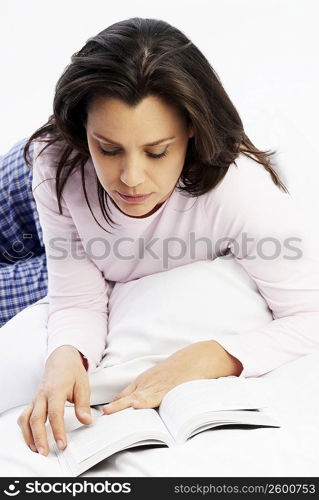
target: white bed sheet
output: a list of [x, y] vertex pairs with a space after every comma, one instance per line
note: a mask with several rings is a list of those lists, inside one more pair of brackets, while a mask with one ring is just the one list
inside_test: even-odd
[[[136, 448], [120, 452], [106, 459], [81, 475], [81, 477], [109, 477], [166, 476], [173, 477], [184, 476], [208, 477], [255, 476], [265, 477], [278, 476], [319, 476], [319, 452], [318, 448], [319, 436], [319, 351], [283, 366], [263, 377], [267, 380], [272, 393], [272, 402], [277, 416], [282, 424], [282, 428], [238, 429], [233, 428], [205, 431], [191, 438], [186, 444], [172, 448], [154, 447]], [[1, 476], [61, 477], [62, 473], [57, 459], [52, 452], [47, 458], [34, 453], [26, 447], [16, 420], [24, 407], [20, 406], [0, 414], [0, 458]], [[73, 419], [73, 407], [66, 407], [66, 427]]]

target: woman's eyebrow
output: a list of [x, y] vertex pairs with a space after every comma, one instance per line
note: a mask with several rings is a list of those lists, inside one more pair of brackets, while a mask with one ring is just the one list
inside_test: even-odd
[[[114, 141], [99, 134], [95, 133], [92, 134], [92, 135], [97, 138], [103, 141], [120, 146], [122, 146], [121, 144]], [[148, 146], [152, 146], [160, 144], [166, 141], [171, 140], [177, 138], [174, 136], [172, 137], [166, 138], [157, 140], [150, 143], [145, 144], [141, 147]]]

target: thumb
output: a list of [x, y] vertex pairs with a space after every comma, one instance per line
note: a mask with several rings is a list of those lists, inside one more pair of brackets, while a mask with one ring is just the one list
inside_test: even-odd
[[75, 411], [77, 419], [82, 423], [86, 424], [90, 424], [92, 421], [90, 403], [90, 390], [88, 386], [76, 385], [74, 389], [74, 399]]

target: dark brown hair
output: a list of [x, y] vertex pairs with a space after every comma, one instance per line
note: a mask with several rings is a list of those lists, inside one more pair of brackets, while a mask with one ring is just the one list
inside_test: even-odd
[[[31, 167], [30, 148], [32, 141], [39, 140], [47, 143], [42, 151], [55, 142], [62, 141], [61, 155], [57, 162], [56, 177], [56, 193], [60, 214], [62, 210], [60, 201], [64, 185], [73, 170], [81, 169], [82, 186], [89, 209], [98, 224], [89, 203], [85, 186], [84, 166], [90, 157], [85, 128], [88, 107], [94, 98], [100, 96], [117, 98], [134, 107], [144, 98], [151, 95], [159, 97], [177, 109], [193, 127], [194, 136], [189, 139], [185, 160], [177, 188], [194, 196], [199, 196], [214, 188], [225, 176], [229, 167], [241, 153], [255, 160], [269, 172], [274, 183], [283, 191], [288, 192], [272, 165], [271, 158], [277, 151], [263, 151], [254, 146], [245, 133], [239, 114], [227, 94], [218, 76], [204, 55], [181, 31], [162, 20], [136, 17], [115, 23], [87, 41], [83, 48], [76, 52], [56, 84], [52, 114], [46, 123], [31, 135], [24, 148], [24, 159]], [[107, 211], [107, 194], [97, 177], [98, 196], [103, 216], [108, 222], [112, 221]]]

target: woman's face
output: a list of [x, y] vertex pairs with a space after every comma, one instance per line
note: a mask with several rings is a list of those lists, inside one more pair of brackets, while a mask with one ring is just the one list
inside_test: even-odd
[[[97, 176], [102, 186], [121, 211], [131, 217], [145, 217], [155, 212], [173, 191], [182, 171], [186, 154], [188, 139], [193, 135], [193, 131], [187, 128], [186, 122], [174, 107], [169, 106], [157, 97], [153, 96], [148, 96], [141, 101], [139, 105], [132, 108], [119, 99], [98, 97], [89, 106], [86, 126], [86, 130], [89, 149]], [[144, 199], [124, 199], [119, 193], [126, 195], [149, 195]]]

